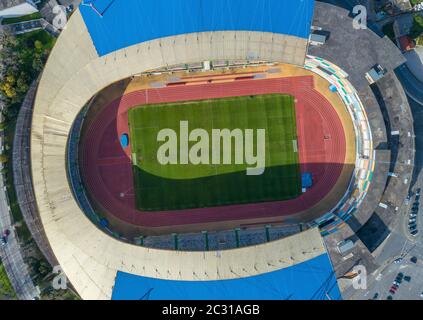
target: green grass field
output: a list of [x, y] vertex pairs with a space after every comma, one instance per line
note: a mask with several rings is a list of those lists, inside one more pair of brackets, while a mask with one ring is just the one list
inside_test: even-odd
[[12, 285], [8, 277], [5, 269], [3, 265], [0, 260], [0, 300], [9, 299], [16, 299], [16, 294]]
[[[294, 97], [286, 95], [275, 94], [269, 95], [252, 96], [148, 105], [132, 108], [128, 113], [137, 209], [148, 211], [185, 209], [292, 199], [301, 194], [301, 182], [298, 153], [296, 149], [297, 134]], [[167, 128], [173, 129], [179, 135], [180, 121], [189, 121], [189, 131], [199, 128], [206, 130], [212, 138], [212, 129], [255, 129], [266, 129], [265, 139], [266, 169], [262, 175], [248, 176], [245, 169], [254, 165], [234, 163], [234, 141], [232, 145], [232, 164], [175, 164], [161, 165], [157, 159], [157, 151], [163, 143], [156, 140], [160, 130]], [[257, 149], [257, 133], [254, 137], [254, 153]], [[195, 142], [189, 142], [189, 147], [195, 146]], [[209, 141], [210, 151], [213, 143]]]

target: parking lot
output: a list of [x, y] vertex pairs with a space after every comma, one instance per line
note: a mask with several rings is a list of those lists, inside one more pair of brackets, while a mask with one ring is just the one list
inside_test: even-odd
[[407, 219], [405, 219], [406, 225], [406, 234], [413, 237], [417, 237], [419, 233], [419, 226], [421, 221], [420, 202], [421, 192], [421, 188], [417, 188], [416, 193], [410, 192], [410, 193], [405, 202], [406, 206], [407, 213]]
[[[362, 298], [367, 299], [373, 299], [377, 295], [376, 300], [383, 300], [387, 299], [398, 300], [423, 300], [421, 296], [423, 292], [423, 248], [415, 244], [407, 243], [404, 247], [404, 258], [397, 260], [389, 265], [381, 272], [375, 275], [375, 280], [372, 285], [371, 289], [362, 293]], [[417, 258], [416, 264], [411, 261], [413, 257]]]

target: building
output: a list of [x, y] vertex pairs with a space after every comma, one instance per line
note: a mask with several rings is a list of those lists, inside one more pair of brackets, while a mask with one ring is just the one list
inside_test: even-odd
[[406, 11], [412, 9], [412, 6], [409, 0], [392, 0], [393, 5], [399, 9], [399, 10]]
[[2, 0], [0, 3], [0, 18], [9, 18], [18, 17], [31, 14], [39, 11], [35, 3], [37, 1], [27, 0]]
[[338, 244], [338, 250], [341, 255], [343, 255], [348, 252], [352, 250], [354, 247], [355, 246], [353, 241], [351, 240], [344, 240], [339, 243]]
[[379, 65], [375, 65], [371, 70], [367, 72], [365, 76], [369, 83], [372, 84], [373, 84], [379, 80], [386, 74], [386, 70], [381, 66]]
[[327, 40], [327, 36], [326, 35], [315, 32], [313, 32], [310, 36], [310, 44], [313, 45], [320, 46], [325, 44]]
[[[68, 279], [84, 299], [165, 298], [170, 289], [183, 290], [184, 294], [178, 298], [192, 298], [198, 288], [202, 288], [197, 298], [223, 298], [316, 299], [341, 299], [334, 271], [319, 231], [313, 228], [279, 240], [231, 250], [204, 251], [200, 252], [152, 249], [123, 242], [113, 238], [91, 222], [78, 206], [69, 185], [65, 182], [67, 173], [65, 162], [41, 160], [49, 156], [50, 144], [41, 143], [51, 138], [55, 146], [51, 150], [59, 159], [65, 160], [67, 138], [63, 139], [62, 133], [69, 134], [70, 126], [84, 104], [97, 92], [111, 83], [156, 68], [195, 62], [232, 60], [239, 61], [251, 58], [268, 61], [279, 61], [297, 66], [304, 65], [315, 1], [268, 1], [252, 23], [250, 13], [255, 1], [211, 1], [206, 8], [195, 1], [180, 1], [186, 5], [191, 5], [189, 12], [185, 6], [169, 6], [167, 1], [144, 1], [142, 8], [136, 0], [127, 1], [116, 1], [114, 6], [102, 6], [103, 1], [96, 1], [96, 9], [102, 13], [102, 18], [89, 6], [82, 6], [74, 13], [51, 55], [39, 86], [34, 108], [31, 154], [33, 169], [34, 189], [40, 214], [50, 245]], [[176, 25], [174, 18], [182, 16], [187, 12], [191, 23], [178, 19]], [[48, 133], [49, 120], [56, 124], [54, 132]], [[227, 19], [221, 12], [233, 12], [232, 21]], [[45, 116], [49, 106], [55, 106], [51, 116]], [[65, 72], [58, 71], [64, 63], [70, 67]], [[274, 19], [266, 19], [268, 12], [274, 12]], [[304, 270], [310, 275], [310, 281], [305, 281]], [[278, 289], [263, 292], [263, 286]], [[289, 17], [303, 17], [294, 23]], [[128, 287], [134, 295], [124, 295]], [[156, 290], [143, 290], [151, 284]], [[46, 164], [41, 171], [38, 167], [42, 162]], [[40, 183], [46, 176], [48, 183]], [[120, 58], [108, 60], [111, 55]], [[141, 12], [145, 18], [139, 20]], [[67, 108], [68, 103], [74, 107]]]

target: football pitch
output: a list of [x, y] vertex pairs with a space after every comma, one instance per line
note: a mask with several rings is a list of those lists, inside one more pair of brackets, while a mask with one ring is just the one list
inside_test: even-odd
[[[285, 200], [295, 198], [301, 194], [301, 178], [297, 145], [297, 133], [294, 97], [288, 95], [273, 94], [265, 95], [248, 96], [170, 103], [144, 105], [130, 109], [128, 113], [136, 205], [137, 209], [145, 211], [173, 210]], [[265, 158], [265, 171], [260, 175], [247, 175], [247, 168], [255, 167], [250, 163], [235, 161], [237, 147], [242, 147], [233, 136], [230, 144], [230, 163], [223, 161], [224, 154], [229, 150], [221, 140], [219, 161], [212, 161], [212, 157], [198, 164], [183, 159], [197, 144], [200, 139], [188, 139], [189, 133], [196, 129], [200, 129], [211, 138], [203, 141], [210, 155], [216, 146], [211, 137], [216, 129], [227, 129], [245, 133], [247, 129], [252, 129], [254, 133], [252, 150], [255, 157], [263, 150]], [[159, 160], [158, 151], [171, 138], [158, 141], [158, 137], [163, 129], [172, 130], [177, 138], [177, 149], [168, 150], [167, 155], [172, 154], [177, 161], [165, 164]], [[265, 129], [264, 139], [265, 143], [262, 149], [256, 144], [259, 140], [257, 131]], [[181, 122], [187, 124], [188, 135], [185, 143]], [[246, 133], [240, 141], [247, 142]], [[245, 144], [243, 151], [247, 157], [247, 148]], [[180, 147], [185, 144], [188, 149]]]

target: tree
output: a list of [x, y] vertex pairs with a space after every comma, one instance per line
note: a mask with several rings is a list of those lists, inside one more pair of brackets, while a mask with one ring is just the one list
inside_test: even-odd
[[32, 64], [32, 68], [37, 72], [42, 70], [44, 65], [42, 58], [39, 54], [36, 54], [34, 57]]
[[19, 78], [17, 81], [16, 86], [16, 90], [19, 92], [26, 93], [28, 91], [29, 87], [24, 78]]
[[15, 88], [9, 83], [7, 82], [0, 85], [0, 88], [8, 98], [14, 98], [16, 96], [16, 92]]
[[5, 81], [11, 85], [13, 85], [16, 81], [15, 76], [12, 74], [8, 74], [10, 75], [7, 75], [5, 79], [7, 80]]
[[8, 161], [8, 157], [4, 154], [0, 154], [0, 163], [6, 163]]
[[413, 24], [410, 30], [410, 36], [415, 39], [416, 38], [418, 38], [423, 32], [423, 17], [417, 14], [414, 16], [413, 23]]
[[37, 40], [34, 42], [34, 46], [35, 48], [38, 52], [42, 52], [43, 50], [43, 45], [41, 41]]
[[45, 277], [51, 272], [51, 269], [45, 261], [41, 260], [40, 259], [38, 266], [38, 274], [42, 277], [44, 278]]

